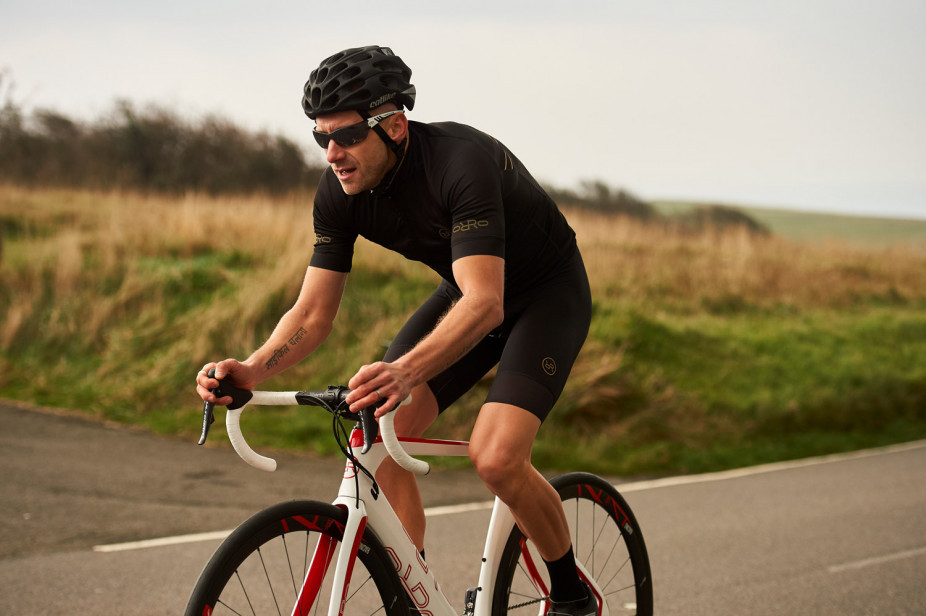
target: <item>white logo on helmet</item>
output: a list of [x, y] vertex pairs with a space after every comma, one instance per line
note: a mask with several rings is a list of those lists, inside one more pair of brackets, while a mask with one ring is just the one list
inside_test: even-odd
[[369, 108], [373, 109], [391, 100], [396, 97], [396, 93], [388, 93], [375, 100], [370, 103]]

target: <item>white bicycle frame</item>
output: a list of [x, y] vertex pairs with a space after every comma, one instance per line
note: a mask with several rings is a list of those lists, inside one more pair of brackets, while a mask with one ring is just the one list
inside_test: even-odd
[[[385, 548], [408, 595], [422, 616], [459, 616], [441, 590], [427, 563], [423, 560], [384, 494], [372, 495], [373, 482], [363, 473], [357, 473], [352, 461], [348, 459], [338, 496], [332, 503], [348, 513], [335, 568], [332, 589], [341, 589], [340, 597], [332, 590], [327, 616], [342, 616], [360, 540], [366, 527], [370, 528]], [[380, 435], [366, 454], [362, 453], [363, 435], [358, 429], [351, 433], [351, 446], [358, 461], [373, 475], [386, 457], [391, 455], [401, 467], [417, 474], [426, 474], [429, 470], [428, 463], [411, 456], [468, 456], [468, 442], [402, 438], [396, 437], [393, 424], [394, 414], [390, 413], [379, 419]], [[496, 497], [487, 534], [474, 604], [466, 606], [466, 612], [475, 616], [490, 616], [496, 575], [504, 547], [515, 521], [508, 507]], [[329, 550], [332, 540], [319, 542], [292, 614], [309, 613], [305, 608], [314, 604], [321, 582], [329, 568], [332, 555]], [[230, 441], [240, 457], [256, 468], [270, 472], [276, 470], [276, 461], [253, 452], [240, 431], [240, 416], [246, 405], [226, 413], [226, 425]], [[248, 405], [297, 405], [296, 392], [255, 392]], [[595, 581], [578, 561], [580, 575], [596, 594], [602, 610], [599, 616], [608, 616], [607, 606]], [[539, 575], [532, 571], [534, 583], [543, 596], [549, 596]], [[537, 611], [540, 616], [546, 613], [547, 603], [542, 601]]]

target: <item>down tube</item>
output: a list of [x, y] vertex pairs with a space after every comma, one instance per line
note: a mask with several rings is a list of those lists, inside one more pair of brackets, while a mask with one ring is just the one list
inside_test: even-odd
[[454, 609], [441, 590], [427, 563], [422, 559], [384, 494], [380, 492], [378, 498], [367, 501], [367, 513], [369, 517], [369, 527], [377, 536], [389, 555], [402, 584], [412, 602], [421, 616], [458, 616], [458, 611]]
[[496, 498], [487, 534], [479, 580], [480, 591], [477, 595], [475, 606], [475, 616], [487, 616], [491, 614], [496, 577], [505, 545], [515, 523], [514, 518], [509, 509], [500, 499]]

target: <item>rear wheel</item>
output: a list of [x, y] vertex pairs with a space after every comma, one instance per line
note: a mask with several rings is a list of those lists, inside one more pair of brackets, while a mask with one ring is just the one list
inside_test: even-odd
[[[585, 473], [570, 473], [550, 481], [561, 497], [568, 522], [576, 561], [594, 582], [611, 616], [630, 614], [653, 616], [653, 594], [650, 567], [644, 540], [638, 524], [625, 500], [612, 485], [597, 476]], [[545, 613], [550, 586], [546, 568], [534, 545], [515, 526], [507, 541], [497, 575], [493, 601], [493, 616], [530, 616]]]
[[[317, 588], [317, 596], [310, 600], [305, 599], [296, 614], [327, 614], [335, 566], [347, 516], [343, 510], [332, 505], [311, 501], [294, 501], [276, 505], [258, 513], [239, 526], [220, 546], [204, 569], [193, 591], [185, 612], [187, 616], [205, 616], [225, 614], [273, 615], [292, 614], [307, 575], [317, 582], [306, 586]], [[366, 529], [358, 549], [358, 556], [350, 579], [344, 615], [365, 616], [381, 611], [388, 616], [407, 616], [409, 611], [407, 599], [389, 556], [375, 536]]]

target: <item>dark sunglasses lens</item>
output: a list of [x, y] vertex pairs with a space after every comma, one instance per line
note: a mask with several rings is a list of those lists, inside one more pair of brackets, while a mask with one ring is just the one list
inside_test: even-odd
[[331, 135], [327, 133], [316, 131], [313, 130], [313, 135], [318, 145], [323, 149], [327, 149], [331, 139]]
[[342, 147], [348, 147], [359, 143], [365, 139], [370, 129], [366, 122], [360, 123], [341, 128], [329, 133], [313, 131], [316, 141], [322, 148], [327, 149], [331, 140]]
[[364, 140], [370, 129], [365, 123], [348, 126], [332, 132], [332, 138], [337, 144], [343, 147], [354, 145]]

